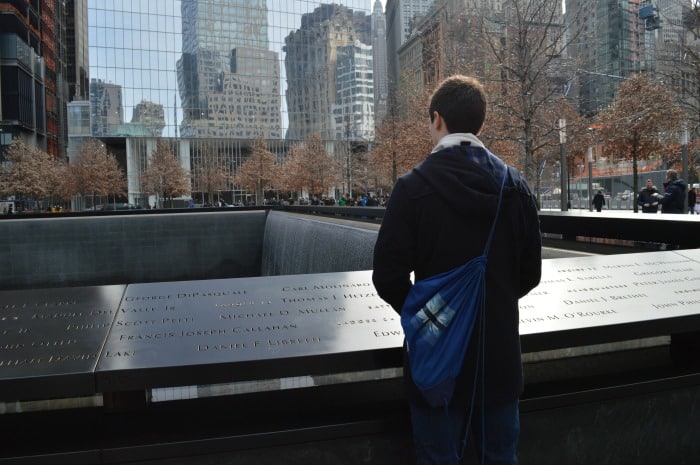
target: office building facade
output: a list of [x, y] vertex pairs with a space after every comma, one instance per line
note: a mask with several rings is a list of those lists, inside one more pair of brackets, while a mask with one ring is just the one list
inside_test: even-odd
[[183, 0], [181, 9], [182, 17], [182, 56], [178, 63], [178, 84], [184, 115], [180, 135], [184, 137], [249, 138], [261, 137], [270, 138], [280, 138], [282, 134], [279, 60], [276, 52], [269, 50], [266, 0]]
[[[569, 50], [571, 58], [579, 64], [577, 74], [573, 78], [572, 96], [576, 99], [579, 112], [586, 116], [592, 116], [604, 109], [613, 101], [622, 82], [634, 74], [640, 72], [651, 72], [653, 67], [645, 51], [645, 22], [639, 19], [639, 2], [632, 2], [617, 0], [574, 0], [567, 4], [567, 26], [573, 30], [581, 29], [581, 39], [571, 44]], [[571, 12], [581, 11], [586, 13], [577, 15], [574, 22]]]
[[400, 82], [400, 67], [398, 57], [398, 51], [403, 44], [407, 41], [413, 29], [412, 25], [415, 20], [428, 12], [435, 0], [387, 0], [385, 12], [386, 16], [386, 23], [387, 63], [388, 75], [390, 84], [394, 86]]
[[354, 44], [339, 48], [337, 52], [336, 73], [336, 98], [335, 103], [332, 107], [334, 124], [334, 140], [364, 141], [368, 142], [374, 139], [374, 128], [375, 124], [374, 105], [375, 104], [373, 74], [372, 47], [357, 40]]
[[[345, 47], [357, 45], [358, 50], [362, 48], [362, 44], [366, 45], [365, 54], [371, 49], [371, 17], [364, 12], [358, 11], [336, 4], [322, 4], [311, 13], [303, 14], [300, 28], [290, 33], [285, 39], [285, 65], [287, 80], [287, 102], [289, 114], [289, 127], [286, 138], [290, 140], [302, 140], [312, 134], [318, 134], [323, 140], [333, 140], [336, 134], [335, 129], [336, 124], [333, 109], [338, 100], [338, 64], [339, 50], [345, 50], [345, 55], [354, 54], [354, 49], [349, 50]], [[371, 66], [368, 72], [372, 73]]]
[[161, 137], [165, 124], [165, 118], [163, 105], [154, 103], [146, 100], [143, 100], [134, 107], [131, 123], [142, 125], [151, 137]]
[[68, 85], [68, 95], [69, 101], [78, 100], [87, 100], [89, 95], [89, 79], [88, 24], [88, 11], [87, 0], [68, 0], [66, 4], [67, 61]]
[[102, 137], [116, 135], [117, 131], [124, 120], [124, 113], [122, 101], [122, 87], [117, 84], [105, 82], [99, 79], [91, 79], [90, 84], [89, 98], [91, 109], [91, 132], [93, 137]]
[[66, 105], [68, 101], [68, 45], [67, 12], [76, 3], [72, 1], [58, 2], [51, 0], [30, 1], [0, 1], [0, 82], [2, 99], [0, 107], [0, 152], [15, 138], [46, 151], [53, 156], [64, 157], [66, 152], [67, 138]]

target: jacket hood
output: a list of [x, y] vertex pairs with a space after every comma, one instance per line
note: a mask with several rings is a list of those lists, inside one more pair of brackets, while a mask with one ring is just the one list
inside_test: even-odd
[[677, 179], [673, 181], [670, 182], [678, 184], [680, 186], [685, 188], [686, 184], [686, 182], [682, 179]]
[[[481, 216], [492, 217], [497, 207], [502, 177], [507, 171], [507, 165], [483, 147], [471, 147], [462, 145], [452, 147], [430, 154], [428, 158], [413, 170], [419, 174], [438, 196], [445, 200], [448, 205], [465, 216]], [[516, 193], [509, 175], [505, 182], [503, 197], [503, 202]], [[476, 161], [467, 151], [478, 151], [477, 156], [480, 161], [484, 161], [484, 166]]]
[[685, 188], [686, 184], [684, 180], [679, 178], [668, 182], [663, 183], [665, 189], [667, 189], [671, 186], [675, 186], [681, 188], [685, 191]]

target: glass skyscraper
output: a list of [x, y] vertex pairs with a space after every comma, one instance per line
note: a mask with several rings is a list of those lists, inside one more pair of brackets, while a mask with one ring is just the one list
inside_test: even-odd
[[[164, 118], [163, 137], [248, 139], [258, 138], [285, 139], [290, 123], [288, 102], [295, 97], [289, 94], [284, 46], [286, 38], [304, 28], [301, 18], [324, 6], [341, 4], [356, 18], [371, 16], [373, 0], [345, 0], [326, 4], [316, 1], [294, 0], [152, 0], [88, 0], [88, 14], [90, 81], [101, 83], [95, 88], [99, 93], [107, 85], [121, 88], [123, 117], [129, 119], [137, 105], [162, 105]], [[332, 135], [332, 107], [336, 102], [334, 82], [330, 82], [329, 97], [323, 102], [327, 108], [318, 109], [330, 118], [322, 124], [328, 135]], [[301, 67], [336, 66], [335, 62], [316, 64], [322, 57], [307, 53], [296, 57]], [[369, 31], [363, 30], [356, 38], [371, 46]], [[322, 76], [307, 76], [318, 85], [321, 79], [333, 78], [332, 72]], [[333, 41], [337, 33], [334, 29], [327, 37]], [[93, 101], [100, 101], [99, 95], [91, 95]], [[134, 120], [120, 123], [141, 124]], [[333, 18], [323, 18], [329, 25]], [[328, 59], [335, 60], [334, 51]]]
[[182, 56], [177, 65], [178, 86], [184, 112], [181, 135], [185, 137], [263, 138], [278, 138], [282, 137], [278, 54], [269, 49], [266, 0], [183, 0], [181, 9], [182, 15]]
[[[336, 126], [353, 123], [353, 106], [369, 103], [372, 108], [374, 104], [372, 68], [371, 59], [361, 59], [360, 54], [371, 55], [370, 16], [339, 5], [325, 4], [302, 16], [301, 26], [287, 35], [284, 48], [287, 79], [287, 102], [289, 109], [289, 138], [299, 140], [316, 133], [326, 140], [333, 140], [335, 134], [361, 132], [354, 128], [349, 131]], [[357, 82], [354, 78], [356, 72], [359, 78], [367, 79], [372, 90], [362, 89], [352, 85]], [[370, 117], [373, 123], [373, 116], [371, 112], [364, 117]], [[334, 106], [336, 115], [340, 112], [339, 121], [334, 114]]]
[[[124, 118], [132, 115], [135, 107], [144, 101], [163, 106], [165, 122], [163, 136], [175, 136], [182, 117], [181, 103], [178, 97], [177, 74], [177, 61], [182, 57], [182, 19], [180, 11], [180, 2], [169, 0], [157, 0], [146, 2], [135, 0], [88, 0], [88, 28], [90, 93], [88, 97], [93, 107], [98, 101], [104, 107], [100, 110], [90, 109], [93, 115], [107, 112], [103, 97], [105, 88], [120, 89], [121, 101], [110, 101], [112, 115], [118, 114], [122, 121], [115, 121], [113, 116], [107, 126], [112, 131], [96, 135], [105, 136], [116, 135]], [[93, 127], [104, 131], [104, 125], [93, 122]]]
[[[350, 136], [366, 139], [372, 136], [374, 116], [371, 20], [373, 0], [343, 0], [325, 4], [317, 1], [288, 0], [88, 0], [89, 64], [90, 93], [85, 99], [90, 105], [92, 135], [112, 145], [126, 169], [129, 186], [129, 202], [144, 204], [139, 178], [158, 138], [169, 138], [182, 164], [193, 173], [193, 196], [198, 197], [197, 173], [200, 165], [214, 163], [233, 175], [250, 152], [254, 140], [263, 136], [274, 153], [283, 158], [289, 145], [313, 133], [320, 134], [332, 151], [335, 138], [340, 134], [345, 143]], [[338, 111], [357, 123], [355, 127], [339, 130]], [[236, 187], [230, 183], [221, 193], [229, 202], [237, 200]], [[323, 94], [309, 93], [311, 89], [323, 89]], [[285, 50], [293, 42], [293, 54]], [[339, 69], [343, 79], [336, 78]], [[300, 70], [316, 70], [304, 74]], [[343, 12], [335, 15], [322, 12]]]

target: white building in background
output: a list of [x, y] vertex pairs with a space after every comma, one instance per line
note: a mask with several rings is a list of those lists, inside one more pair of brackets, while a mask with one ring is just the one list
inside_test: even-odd
[[[286, 136], [287, 140], [302, 140], [312, 134], [318, 134], [324, 140], [333, 140], [336, 133], [335, 106], [338, 102], [338, 87], [340, 80], [337, 75], [339, 62], [343, 54], [339, 51], [359, 43], [368, 47], [371, 62], [371, 17], [363, 12], [354, 11], [344, 6], [335, 4], [321, 4], [313, 12], [302, 15], [301, 27], [287, 35], [285, 39], [285, 66], [287, 78], [287, 103], [289, 114], [289, 128]], [[371, 63], [368, 73], [372, 73]]]
[[375, 124], [374, 109], [375, 100], [374, 91], [372, 46], [357, 41], [352, 45], [338, 48], [336, 66], [336, 100], [333, 106], [334, 132], [334, 140], [373, 141]]

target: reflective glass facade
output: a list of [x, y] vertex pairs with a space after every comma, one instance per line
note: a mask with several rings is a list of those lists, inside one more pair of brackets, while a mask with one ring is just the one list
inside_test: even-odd
[[[90, 95], [93, 135], [103, 137], [140, 134], [161, 137], [233, 139], [302, 139], [314, 131], [329, 140], [339, 133], [368, 134], [368, 119], [373, 121], [373, 78], [371, 24], [373, 0], [343, 0], [332, 5], [314, 1], [292, 0], [88, 0]], [[362, 110], [364, 121], [362, 127], [340, 130], [335, 127], [339, 108]], [[353, 81], [345, 78], [339, 86], [335, 75], [352, 76], [352, 63], [358, 63], [358, 90], [352, 90]], [[358, 102], [348, 101], [347, 95], [358, 95]], [[291, 121], [295, 126], [294, 134], [287, 134]]]

